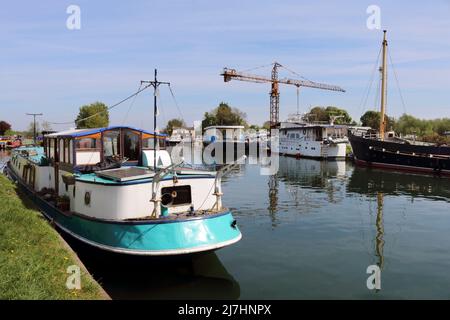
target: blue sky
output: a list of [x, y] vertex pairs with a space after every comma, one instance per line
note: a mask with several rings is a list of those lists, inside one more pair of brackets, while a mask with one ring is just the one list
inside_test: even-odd
[[[225, 66], [243, 70], [277, 61], [311, 80], [339, 85], [346, 89], [346, 94], [310, 89], [302, 89], [300, 110], [304, 112], [312, 105], [334, 105], [348, 109], [353, 118], [358, 119], [364, 111], [375, 108], [375, 98], [372, 93], [364, 106], [364, 96], [378, 52], [382, 36], [381, 31], [366, 29], [367, 7], [373, 3], [381, 8], [381, 25], [388, 30], [390, 50], [407, 108], [402, 105], [393, 74], [389, 76], [388, 114], [398, 117], [405, 111], [419, 117], [430, 118], [450, 116], [450, 1], [433, 1], [433, 6], [423, 1], [240, 1], [102, 1], [57, 0], [17, 1], [0, 4], [0, 36], [2, 43], [0, 54], [0, 119], [10, 122], [16, 130], [25, 129], [31, 119], [25, 116], [25, 112], [44, 112], [44, 120], [57, 122], [74, 120], [80, 106], [98, 100], [111, 105], [138, 89], [140, 79], [151, 79], [154, 67], [158, 68], [159, 79], [171, 82], [181, 111], [180, 115], [167, 89], [161, 89], [161, 123], [181, 115], [190, 124], [223, 101], [246, 112], [249, 123], [262, 124], [269, 116], [269, 85], [233, 81], [225, 84], [219, 74]], [[152, 129], [152, 100], [150, 91], [138, 97], [127, 116], [130, 102], [111, 111], [111, 124], [127, 124]], [[282, 119], [296, 111], [296, 87], [282, 86], [281, 91], [280, 113]], [[71, 3], [81, 7], [81, 30], [66, 29], [67, 8]], [[261, 68], [252, 72], [269, 77], [270, 68]], [[56, 130], [71, 126], [55, 126]], [[280, 76], [293, 76], [286, 73]]]

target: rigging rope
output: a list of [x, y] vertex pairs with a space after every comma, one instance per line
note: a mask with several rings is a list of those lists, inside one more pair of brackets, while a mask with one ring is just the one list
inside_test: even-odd
[[406, 112], [406, 105], [404, 101], [403, 95], [401, 89], [397, 75], [396, 70], [393, 63], [389, 48], [387, 49], [388, 53], [390, 62], [394, 75], [401, 100], [403, 106], [403, 110], [405, 114]]
[[381, 53], [381, 46], [376, 60], [376, 61], [370, 77], [366, 92], [365, 93], [362, 98], [358, 109], [360, 113], [362, 108], [367, 106], [367, 102], [371, 91], [375, 75], [375, 73], [379, 64], [380, 57]]
[[[100, 114], [104, 113], [106, 111], [101, 111], [97, 113], [81, 119], [77, 119], [73, 121], [67, 122], [49, 122], [50, 124], [59, 125], [75, 124], [78, 122], [89, 119]], [[131, 95], [122, 100], [115, 104], [107, 108], [107, 112], [108, 111], [114, 108], [128, 100], [138, 95], [138, 94], [146, 89], [152, 85], [150, 84], [144, 87]]]
[[[123, 126], [128, 117], [128, 115], [135, 102], [137, 96], [136, 94], [131, 102], [129, 107], [123, 119], [122, 124]], [[142, 85], [142, 82], [139, 86], [138, 91], [141, 89]]]
[[377, 110], [378, 110], [378, 107], [380, 95], [381, 76], [380, 74], [380, 78], [378, 82], [377, 83], [377, 87], [375, 97], [374, 109]]
[[170, 84], [168, 86], [172, 97], [175, 105], [176, 105], [176, 109], [177, 108], [180, 115], [183, 120], [184, 120], [184, 118], [180, 108], [176, 99], [174, 93]]

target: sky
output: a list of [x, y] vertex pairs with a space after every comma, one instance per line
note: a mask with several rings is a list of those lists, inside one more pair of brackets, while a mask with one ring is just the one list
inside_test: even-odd
[[[421, 118], [450, 117], [450, 1], [397, 1], [267, 1], [263, 0], [191, 1], [118, 1], [50, 0], [0, 2], [0, 120], [8, 121], [17, 130], [25, 130], [32, 119], [24, 113], [43, 112], [42, 121], [65, 122], [74, 120], [80, 106], [97, 101], [112, 105], [137, 90], [141, 80], [152, 79], [154, 68], [158, 69], [159, 80], [171, 82], [176, 104], [168, 89], [161, 87], [159, 98], [161, 109], [158, 119], [161, 128], [169, 119], [182, 117], [189, 126], [223, 101], [245, 112], [249, 123], [260, 125], [269, 118], [269, 84], [234, 81], [225, 83], [219, 73], [226, 67], [270, 77], [270, 63], [276, 61], [309, 80], [342, 86], [346, 93], [305, 88], [300, 90], [300, 112], [306, 112], [312, 106], [334, 105], [346, 109], [356, 121], [365, 111], [378, 109], [376, 102], [377, 80], [372, 85], [372, 90], [367, 93], [382, 40], [382, 31], [367, 28], [368, 6], [376, 5], [380, 7], [381, 29], [388, 29], [389, 52], [394, 66], [389, 66], [387, 114], [398, 117], [405, 112]], [[114, 125], [130, 125], [152, 130], [152, 91], [145, 91], [133, 101], [129, 101], [110, 111], [110, 123]], [[280, 96], [280, 116], [282, 120], [296, 111], [296, 87], [282, 85]], [[78, 5], [81, 10], [79, 30], [69, 30], [65, 24], [70, 15], [66, 11], [69, 5]], [[283, 71], [279, 77], [299, 78], [294, 74]], [[67, 129], [74, 125], [52, 125], [55, 130]]]

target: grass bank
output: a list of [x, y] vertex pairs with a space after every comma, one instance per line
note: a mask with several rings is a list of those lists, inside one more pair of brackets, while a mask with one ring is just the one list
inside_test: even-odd
[[[76, 256], [58, 234], [38, 211], [34, 209], [32, 205], [18, 195], [15, 185], [11, 182], [4, 175], [0, 174], [0, 299], [109, 299], [101, 288], [84, 269]], [[66, 284], [67, 279], [70, 275], [66, 269], [73, 264], [81, 267], [81, 289], [67, 289]]]

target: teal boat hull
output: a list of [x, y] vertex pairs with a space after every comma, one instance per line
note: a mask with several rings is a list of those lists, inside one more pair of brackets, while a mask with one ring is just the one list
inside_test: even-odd
[[8, 174], [15, 180], [26, 194], [41, 210], [46, 217], [59, 228], [79, 240], [95, 247], [105, 250], [119, 253], [137, 255], [176, 255], [215, 250], [232, 244], [240, 240], [242, 236], [230, 211], [226, 210], [218, 213], [194, 216], [181, 219], [161, 219], [129, 221], [122, 221], [100, 220], [75, 214], [66, 214], [39, 196], [34, 192], [16, 176], [12, 170], [8, 170]]

